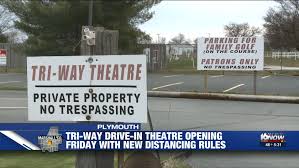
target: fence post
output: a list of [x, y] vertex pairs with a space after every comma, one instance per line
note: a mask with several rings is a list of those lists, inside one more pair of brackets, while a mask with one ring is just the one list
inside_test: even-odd
[[280, 60], [281, 72], [282, 70], [282, 51], [280, 51]]

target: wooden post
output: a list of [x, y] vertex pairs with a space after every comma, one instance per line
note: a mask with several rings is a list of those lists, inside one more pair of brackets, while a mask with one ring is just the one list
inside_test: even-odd
[[257, 93], [257, 71], [254, 71], [254, 75], [252, 76], [254, 76], [253, 85], [253, 94], [256, 95]]
[[[83, 26], [82, 29], [82, 35], [83, 33], [84, 28], [90, 28], [88, 29], [95, 32], [96, 37], [95, 42], [95, 46], [88, 46], [86, 40], [82, 40], [81, 43], [81, 55], [110, 55], [117, 54], [118, 50], [118, 31], [106, 30], [102, 27]], [[112, 151], [80, 151], [77, 153], [76, 160], [76, 168], [114, 168], [114, 152]]]
[[[147, 112], [148, 120], [151, 132], [152, 131], [154, 131], [154, 129], [151, 117], [149, 110], [149, 108], [147, 108]], [[159, 161], [160, 161], [160, 155], [158, 150], [156, 150], [156, 154]]]
[[207, 93], [208, 91], [208, 72], [206, 69], [204, 72], [204, 92]]
[[117, 152], [118, 162], [118, 168], [123, 168], [124, 162], [125, 162], [124, 157], [124, 152], [123, 151], [119, 151]]

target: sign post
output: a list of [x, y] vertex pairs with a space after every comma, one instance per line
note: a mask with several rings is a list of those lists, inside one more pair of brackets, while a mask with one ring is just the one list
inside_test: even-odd
[[256, 95], [257, 93], [257, 71], [254, 71], [254, 75], [253, 86], [253, 94]]
[[[91, 0], [89, 2], [89, 26], [82, 26], [82, 36], [81, 40], [80, 51], [81, 55], [118, 55], [118, 31], [114, 30], [107, 30], [103, 27], [92, 27], [92, 19], [93, 1]], [[97, 152], [89, 151], [84, 152], [78, 152], [76, 156], [76, 168], [97, 168], [101, 167], [112, 168], [114, 167], [114, 152], [112, 151], [102, 152], [104, 151], [95, 151]], [[91, 160], [95, 162], [90, 163], [86, 163]]]
[[204, 72], [204, 92], [207, 93], [208, 91], [208, 72], [206, 69]]

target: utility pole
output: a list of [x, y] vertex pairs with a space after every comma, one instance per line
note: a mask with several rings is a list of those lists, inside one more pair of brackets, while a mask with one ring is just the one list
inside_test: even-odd
[[158, 37], [157, 42], [159, 45], [160, 34], [157, 34]]
[[[88, 24], [91, 28], [92, 27], [93, 21], [93, 0], [89, 0], [89, 9], [88, 20]], [[94, 48], [91, 44], [90, 47], [90, 55], [94, 55]]]
[[88, 21], [88, 25], [91, 26], [92, 26], [93, 11], [93, 0], [90, 0], [89, 3], [89, 10]]

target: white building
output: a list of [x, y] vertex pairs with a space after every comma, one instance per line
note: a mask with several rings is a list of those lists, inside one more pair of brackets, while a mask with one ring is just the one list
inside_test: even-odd
[[171, 60], [177, 60], [184, 57], [190, 58], [193, 54], [195, 50], [195, 47], [189, 44], [170, 44], [166, 46], [166, 53], [167, 57]]

